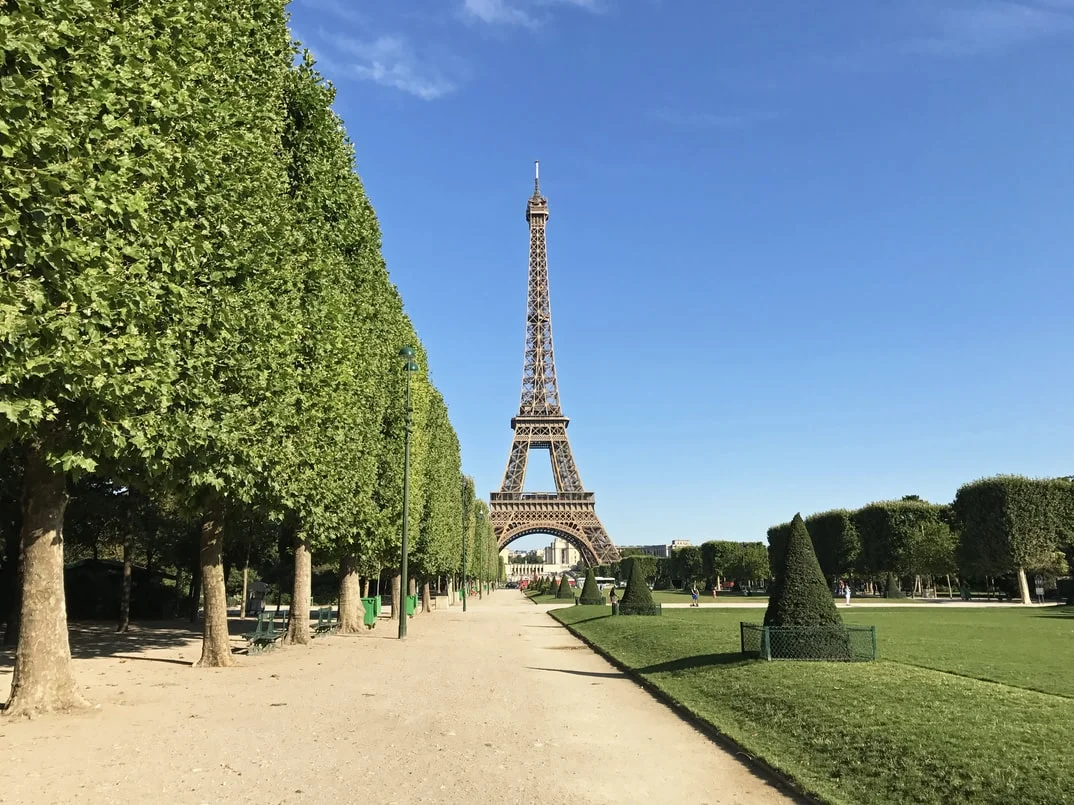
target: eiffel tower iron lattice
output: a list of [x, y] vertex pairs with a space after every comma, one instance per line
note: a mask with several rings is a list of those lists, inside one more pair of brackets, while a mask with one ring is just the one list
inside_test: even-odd
[[[617, 561], [620, 555], [596, 513], [594, 493], [585, 490], [572, 454], [567, 435], [568, 418], [562, 414], [555, 370], [552, 338], [546, 242], [546, 225], [549, 217], [547, 199], [539, 193], [539, 167], [535, 162], [535, 187], [527, 205], [526, 216], [530, 232], [528, 297], [523, 375], [519, 413], [511, 421], [513, 440], [500, 491], [490, 494], [490, 515], [500, 549], [519, 537], [537, 533], [547, 533], [564, 539], [578, 549], [589, 566]], [[556, 489], [554, 493], [524, 493], [523, 488], [530, 449], [548, 450]]]

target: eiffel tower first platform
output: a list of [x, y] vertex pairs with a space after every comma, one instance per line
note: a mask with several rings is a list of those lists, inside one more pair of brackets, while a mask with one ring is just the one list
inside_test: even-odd
[[[535, 188], [525, 211], [530, 233], [528, 298], [523, 376], [519, 413], [511, 421], [513, 440], [500, 491], [490, 494], [490, 512], [500, 551], [515, 539], [531, 534], [546, 533], [563, 538], [579, 550], [588, 565], [605, 564], [619, 560], [619, 553], [596, 514], [594, 494], [583, 487], [567, 436], [568, 419], [562, 413], [554, 364], [546, 244], [546, 226], [549, 215], [547, 199], [539, 193], [539, 167], [535, 162]], [[556, 488], [554, 493], [523, 493], [523, 486], [530, 449], [548, 450]]]

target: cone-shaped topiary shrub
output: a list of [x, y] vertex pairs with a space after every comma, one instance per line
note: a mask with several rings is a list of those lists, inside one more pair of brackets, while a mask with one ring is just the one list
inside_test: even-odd
[[888, 572], [887, 577], [884, 598], [895, 599], [906, 598], [901, 589], [898, 577], [893, 573]]
[[796, 514], [792, 522], [783, 557], [774, 583], [764, 621], [765, 627], [796, 627], [793, 631], [782, 631], [776, 628], [771, 632], [771, 652], [773, 657], [812, 659], [824, 658], [837, 659], [850, 659], [849, 639], [814, 551], [811, 539], [800, 515]]
[[592, 568], [586, 568], [585, 580], [579, 598], [580, 605], [604, 605], [604, 599], [599, 590], [596, 581], [594, 572]]
[[627, 585], [619, 606], [619, 615], [661, 615], [660, 605], [653, 602], [651, 593], [642, 572], [642, 564], [629, 557], [623, 563], [629, 565]]
[[556, 599], [566, 599], [573, 600], [574, 596], [573, 588], [570, 586], [568, 577], [565, 573], [561, 578], [556, 594]]

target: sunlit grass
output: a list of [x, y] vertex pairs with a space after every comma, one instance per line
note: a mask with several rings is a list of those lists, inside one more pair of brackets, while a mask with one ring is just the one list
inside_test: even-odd
[[874, 609], [843, 612], [848, 623], [877, 625], [881, 662], [856, 664], [746, 661], [739, 656], [739, 620], [760, 621], [760, 612], [717, 610], [666, 610], [661, 617], [611, 617], [596, 608], [570, 607], [552, 613], [701, 717], [823, 798], [838, 803], [1074, 803], [1074, 760], [1068, 750], [1074, 740], [1074, 620], [1074, 610], [1008, 609]]

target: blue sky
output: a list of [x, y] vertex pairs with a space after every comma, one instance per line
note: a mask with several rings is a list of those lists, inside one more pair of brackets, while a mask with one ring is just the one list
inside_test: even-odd
[[[948, 502], [962, 482], [1001, 472], [1046, 476], [1074, 474], [1074, 0], [915, 0], [733, 3], [708, 0], [295, 0], [292, 26], [338, 88], [337, 108], [356, 144], [359, 170], [380, 217], [386, 259], [430, 357], [430, 372], [448, 401], [466, 465], [483, 494], [498, 488], [506, 461], [521, 377], [528, 241], [524, 214], [536, 158], [551, 212], [548, 235], [553, 321], [560, 391], [580, 472], [614, 541], [629, 544], [685, 539], [763, 539], [767, 526], [792, 516], [910, 494]], [[534, 453], [528, 489], [552, 483], [546, 459]]]

